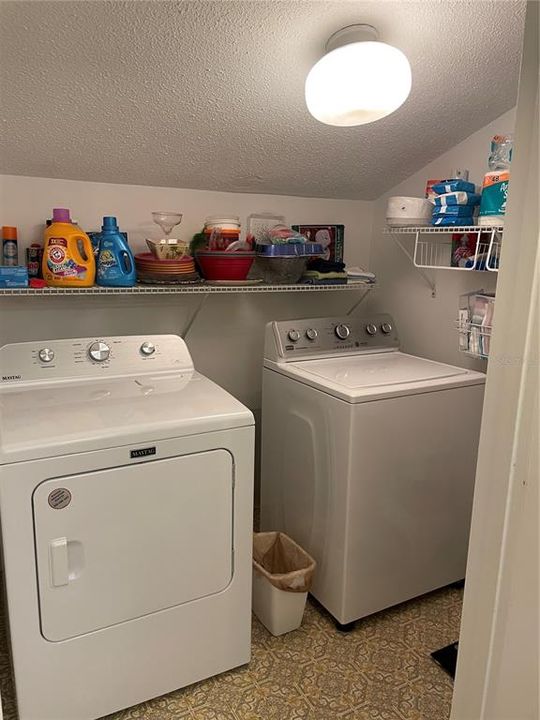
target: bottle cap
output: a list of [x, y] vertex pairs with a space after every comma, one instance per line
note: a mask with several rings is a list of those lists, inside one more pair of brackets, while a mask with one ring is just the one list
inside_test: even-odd
[[58, 222], [71, 223], [70, 213], [70, 209], [60, 208], [53, 208], [53, 222]]
[[2, 238], [6, 240], [17, 240], [17, 228], [13, 226], [3, 226], [2, 229]]
[[104, 216], [103, 218], [102, 231], [109, 230], [118, 230], [117, 219], [113, 216]]

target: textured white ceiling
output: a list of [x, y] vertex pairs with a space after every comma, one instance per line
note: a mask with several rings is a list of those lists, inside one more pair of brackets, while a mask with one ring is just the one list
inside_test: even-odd
[[[419, 2], [215, 1], [188, 2], [1, 2], [1, 111], [4, 139], [0, 168], [5, 173], [120, 183], [309, 196], [372, 199], [514, 105], [516, 94], [524, 10], [524, 2], [434, 0]], [[352, 128], [333, 128], [317, 123], [304, 108], [303, 85], [308, 70], [321, 55], [326, 39], [339, 28], [358, 21], [376, 25], [382, 39], [404, 50], [411, 62], [414, 86], [407, 102], [396, 113], [374, 124]]]

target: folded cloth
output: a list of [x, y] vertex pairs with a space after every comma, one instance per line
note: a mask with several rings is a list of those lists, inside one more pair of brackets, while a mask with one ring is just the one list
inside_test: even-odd
[[472, 215], [466, 217], [458, 216], [454, 216], [442, 214], [433, 214], [431, 225], [436, 226], [470, 226], [474, 225], [474, 223]]
[[309, 285], [342, 285], [347, 284], [348, 281], [345, 273], [343, 277], [334, 277], [333, 274], [320, 274], [316, 277], [310, 276], [307, 273], [302, 276], [301, 283]]
[[322, 280], [324, 279], [341, 280], [347, 281], [347, 273], [343, 271], [339, 272], [321, 272], [308, 268], [304, 273], [302, 277], [302, 281], [313, 280]]
[[433, 216], [437, 217], [438, 216], [446, 215], [458, 217], [469, 217], [473, 215], [474, 206], [468, 205], [449, 205], [445, 206], [435, 206], [433, 213]]
[[314, 270], [321, 273], [338, 272], [344, 272], [345, 268], [345, 264], [342, 262], [337, 262], [325, 260], [320, 258], [310, 261], [308, 269], [310, 270]]
[[478, 194], [461, 191], [457, 192], [451, 192], [436, 196], [433, 200], [435, 206], [456, 206], [454, 205], [465, 206], [476, 205], [480, 203], [480, 195]]
[[459, 179], [449, 179], [433, 185], [432, 189], [437, 195], [460, 191], [462, 191], [473, 194], [475, 193], [475, 184]]
[[361, 268], [355, 266], [353, 267], [348, 267], [346, 272], [348, 277], [350, 281], [369, 282], [373, 283], [376, 281], [376, 277], [374, 273], [364, 270]]

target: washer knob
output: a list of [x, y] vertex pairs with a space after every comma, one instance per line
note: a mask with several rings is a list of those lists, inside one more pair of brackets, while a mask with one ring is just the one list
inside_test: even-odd
[[305, 333], [308, 340], [313, 341], [315, 341], [318, 336], [318, 333], [316, 329], [312, 328], [308, 328]]
[[392, 330], [393, 329], [391, 324], [387, 322], [386, 322], [381, 325], [381, 331], [385, 334], [389, 334]]
[[377, 332], [377, 328], [375, 324], [370, 323], [365, 327], [366, 331], [369, 335], [374, 336]]
[[156, 349], [154, 344], [152, 342], [146, 341], [140, 346], [140, 351], [142, 355], [146, 356], [150, 356], [154, 354]]
[[96, 341], [89, 346], [88, 351], [89, 357], [93, 360], [97, 362], [104, 362], [109, 358], [110, 354], [110, 347], [104, 342], [100, 341]]
[[340, 324], [335, 327], [335, 333], [338, 338], [342, 340], [344, 340], [348, 338], [350, 334], [350, 328], [345, 324]]
[[49, 348], [44, 348], [39, 350], [38, 356], [40, 361], [44, 363], [48, 363], [54, 360], [55, 354], [53, 350]]
[[297, 342], [300, 338], [300, 334], [297, 330], [293, 329], [288, 331], [288, 336], [289, 340], [293, 342]]

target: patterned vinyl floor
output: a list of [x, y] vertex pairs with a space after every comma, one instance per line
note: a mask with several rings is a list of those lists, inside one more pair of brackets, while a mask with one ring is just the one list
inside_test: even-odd
[[[301, 630], [274, 639], [254, 618], [252, 660], [249, 666], [238, 669], [109, 716], [110, 720], [448, 720], [453, 686], [449, 678], [429, 657], [430, 652], [458, 639], [462, 594], [460, 590], [447, 588], [362, 620], [351, 634], [338, 633], [328, 615], [309, 601]], [[0, 661], [0, 687], [4, 704], [5, 720], [15, 720], [16, 714], [3, 631]]]

